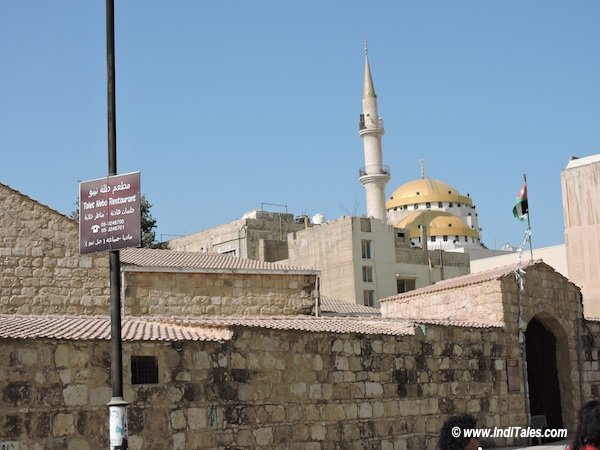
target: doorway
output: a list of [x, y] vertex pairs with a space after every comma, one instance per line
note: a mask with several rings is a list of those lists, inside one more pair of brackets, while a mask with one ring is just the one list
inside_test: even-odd
[[529, 390], [530, 410], [531, 416], [542, 415], [546, 417], [548, 429], [563, 428], [561, 400], [557, 367], [556, 348], [556, 337], [544, 325], [540, 320], [533, 318], [529, 323], [525, 332], [526, 342], [526, 355]]

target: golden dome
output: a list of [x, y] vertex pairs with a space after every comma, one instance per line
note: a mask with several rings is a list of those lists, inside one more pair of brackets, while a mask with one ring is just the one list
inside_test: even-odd
[[417, 211], [403, 218], [393, 225], [397, 228], [405, 228], [410, 230], [410, 237], [415, 238], [420, 237], [420, 226], [426, 226], [428, 236], [467, 236], [479, 238], [479, 234], [478, 230], [470, 228], [462, 219], [444, 211]]
[[429, 203], [438, 202], [454, 202], [467, 205], [472, 206], [472, 200], [467, 196], [463, 196], [452, 186], [444, 182], [429, 178], [422, 178], [408, 182], [396, 189], [386, 203], [386, 209], [389, 210], [398, 207], [429, 202]]

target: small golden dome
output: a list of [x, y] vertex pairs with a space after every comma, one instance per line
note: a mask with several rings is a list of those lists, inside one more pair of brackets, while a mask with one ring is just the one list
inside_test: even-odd
[[472, 200], [467, 196], [463, 196], [452, 186], [444, 182], [429, 178], [422, 178], [408, 182], [396, 189], [386, 203], [386, 209], [389, 210], [406, 205], [410, 205], [423, 203], [444, 202], [454, 202], [467, 205], [472, 207]]
[[409, 229], [411, 238], [416, 238], [420, 236], [420, 226], [426, 226], [428, 236], [467, 236], [479, 238], [479, 231], [471, 228], [461, 219], [447, 212], [441, 211], [417, 211], [405, 217], [393, 225], [395, 227]]

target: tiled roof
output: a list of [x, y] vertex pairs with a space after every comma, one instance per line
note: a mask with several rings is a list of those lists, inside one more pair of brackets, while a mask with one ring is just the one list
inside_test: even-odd
[[[410, 322], [399, 320], [385, 320], [378, 318], [341, 318], [305, 316], [287, 316], [257, 317], [203, 316], [201, 317], [128, 317], [122, 320], [122, 336], [124, 341], [146, 341], [229, 340], [233, 334], [232, 327], [263, 328], [267, 329], [313, 332], [389, 335], [413, 335], [414, 325]], [[110, 316], [56, 316], [0, 315], [0, 339], [33, 339], [40, 338], [74, 340], [110, 340]]]
[[[500, 279], [506, 276], [511, 275], [517, 270], [517, 264], [509, 265], [466, 275], [443, 280], [429, 286], [393, 296], [388, 297], [380, 300], [380, 302], [400, 301], [404, 301], [410, 298], [417, 297], [432, 293], [446, 290], [450, 290]], [[529, 261], [521, 263], [521, 269], [525, 270], [530, 267], [536, 265], [543, 265], [553, 270], [552, 268], [539, 259], [534, 261]]]
[[375, 317], [319, 317], [298, 315], [298, 316], [218, 316], [207, 316], [188, 318], [165, 318], [164, 320], [185, 324], [187, 326], [191, 324], [201, 324], [207, 326], [237, 326], [253, 328], [260, 328], [314, 332], [344, 333], [390, 335], [411, 335], [414, 331], [414, 326], [412, 322], [394, 319], [383, 319]]
[[[0, 338], [23, 339], [29, 339], [42, 338], [68, 340], [110, 340], [110, 316], [47, 316], [25, 315], [0, 315]], [[127, 341], [180, 341], [184, 340], [201, 341], [214, 341], [227, 340], [231, 338], [232, 332], [226, 328], [219, 327], [185, 326], [178, 324], [159, 321], [152, 318], [132, 317], [122, 319], [122, 340]]]
[[379, 309], [366, 306], [339, 299], [335, 299], [322, 296], [320, 300], [321, 310], [322, 314], [352, 315], [358, 315], [381, 316]]
[[430, 325], [449, 326], [459, 327], [474, 328], [503, 328], [505, 325], [505, 323], [501, 321], [495, 321], [491, 320], [485, 321], [467, 321], [444, 319], [428, 319], [420, 318], [418, 319], [403, 319], [418, 324]]
[[265, 273], [318, 275], [319, 271], [311, 269], [287, 266], [279, 264], [219, 254], [142, 248], [128, 248], [120, 251], [120, 258], [125, 268], [166, 269], [186, 271], [229, 273], [233, 272], [244, 273]]

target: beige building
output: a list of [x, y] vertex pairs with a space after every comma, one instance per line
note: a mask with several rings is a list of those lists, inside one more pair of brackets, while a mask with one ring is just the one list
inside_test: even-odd
[[600, 153], [583, 158], [572, 158], [561, 175], [565, 229], [565, 240], [569, 275], [572, 281], [582, 287], [583, 298], [586, 315], [600, 318]]
[[308, 218], [303, 216], [295, 218], [292, 214], [266, 211], [261, 209], [248, 212], [240, 219], [169, 241], [169, 248], [173, 250], [182, 251], [215, 253], [265, 261], [277, 261], [287, 258], [287, 234], [304, 228], [308, 222]]
[[411, 244], [407, 230], [395, 228], [375, 218], [343, 217], [336, 220], [313, 226], [290, 234], [288, 238], [289, 258], [286, 262], [291, 265], [306, 267], [318, 267], [321, 273], [321, 293], [325, 296], [341, 299], [350, 299], [359, 304], [378, 307], [380, 299], [403, 292], [429, 285], [439, 280], [468, 273], [468, 256], [463, 254], [455, 254], [418, 247]]

